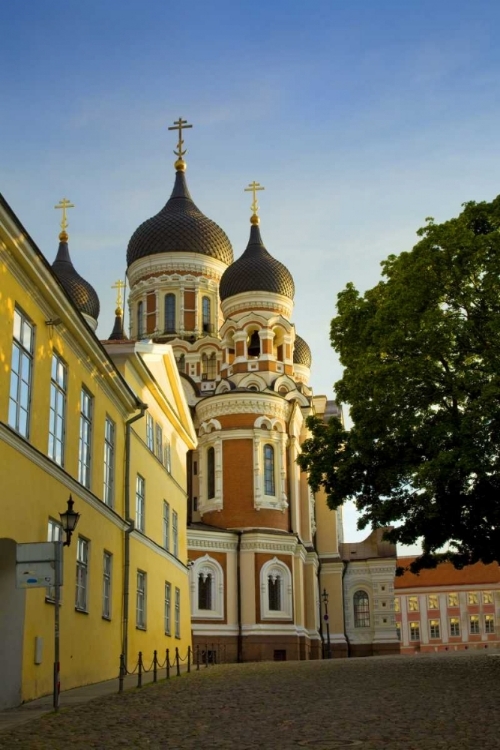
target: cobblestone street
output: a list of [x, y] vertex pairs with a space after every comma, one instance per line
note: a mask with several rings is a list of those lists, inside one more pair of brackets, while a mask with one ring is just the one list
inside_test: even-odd
[[103, 698], [38, 719], [0, 736], [0, 748], [38, 750], [140, 748], [180, 750], [263, 750], [331, 750], [350, 747], [366, 750], [487, 750], [500, 747], [498, 700], [500, 681], [500, 657], [479, 654], [407, 656], [311, 662], [263, 663], [212, 667], [158, 684]]

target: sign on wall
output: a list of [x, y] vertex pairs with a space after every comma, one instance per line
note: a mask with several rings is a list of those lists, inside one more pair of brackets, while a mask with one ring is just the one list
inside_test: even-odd
[[[56, 580], [56, 555], [55, 542], [37, 543], [17, 544], [16, 555], [16, 588], [26, 589], [31, 588], [55, 586]], [[60, 564], [60, 574], [59, 583], [62, 584], [62, 564]]]

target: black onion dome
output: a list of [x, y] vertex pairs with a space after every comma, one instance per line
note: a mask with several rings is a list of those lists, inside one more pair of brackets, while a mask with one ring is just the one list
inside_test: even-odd
[[296, 335], [295, 339], [293, 356], [293, 360], [294, 364], [304, 365], [310, 369], [312, 362], [312, 357], [310, 348], [303, 338], [297, 335]]
[[129, 339], [124, 332], [123, 325], [123, 318], [121, 309], [117, 308], [115, 312], [115, 320], [113, 329], [110, 335], [108, 340], [112, 341], [125, 341]]
[[99, 299], [96, 292], [92, 286], [78, 274], [73, 265], [70, 257], [67, 241], [61, 241], [59, 244], [58, 252], [55, 260], [52, 265], [52, 270], [62, 285], [68, 295], [80, 312], [85, 314], [97, 321], [100, 310], [100, 306]]
[[196, 206], [192, 200], [186, 182], [184, 172], [179, 170], [176, 174], [175, 183], [170, 199], [159, 213], [142, 223], [134, 233], [129, 242], [127, 252], [127, 262], [128, 266], [140, 258], [167, 252], [191, 252], [212, 257], [228, 265], [233, 262], [233, 252], [231, 244], [225, 232], [214, 222], [205, 216]]
[[279, 294], [293, 299], [295, 290], [293, 278], [287, 268], [280, 262], [271, 256], [263, 244], [258, 225], [254, 224], [251, 227], [249, 242], [245, 251], [239, 259], [226, 269], [221, 278], [219, 290], [221, 301], [243, 292], [261, 291]]

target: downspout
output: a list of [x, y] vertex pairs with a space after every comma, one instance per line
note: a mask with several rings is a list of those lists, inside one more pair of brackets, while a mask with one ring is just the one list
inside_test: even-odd
[[342, 601], [343, 617], [344, 635], [346, 640], [347, 646], [347, 653], [348, 659], [351, 655], [351, 652], [349, 639], [347, 634], [346, 621], [346, 611], [344, 597], [344, 578], [347, 571], [348, 566], [349, 562], [345, 560], [342, 575]]
[[319, 622], [320, 623], [319, 632], [322, 646], [321, 651], [321, 657], [323, 660], [325, 653], [325, 642], [323, 632], [323, 619], [322, 610], [321, 587], [321, 562], [316, 547], [315, 540], [316, 536], [315, 534], [313, 546], [318, 556], [317, 578], [318, 592]]
[[240, 560], [242, 531], [236, 531], [238, 536], [237, 551], [237, 613], [238, 625], [237, 648], [237, 663], [243, 663], [243, 651], [242, 628], [242, 614], [241, 591], [241, 577]]
[[124, 510], [125, 520], [128, 526], [124, 534], [124, 568], [123, 591], [123, 612], [122, 635], [122, 652], [127, 668], [128, 648], [128, 630], [129, 608], [130, 566], [130, 535], [135, 527], [135, 522], [130, 516], [130, 447], [131, 425], [136, 421], [143, 418], [148, 406], [143, 403], [139, 405], [140, 413], [135, 415], [125, 422], [126, 426], [125, 447], [125, 465]]
[[192, 496], [192, 468], [193, 450], [188, 450], [186, 457], [187, 481], [187, 525], [191, 527], [192, 519], [192, 505], [193, 501]]

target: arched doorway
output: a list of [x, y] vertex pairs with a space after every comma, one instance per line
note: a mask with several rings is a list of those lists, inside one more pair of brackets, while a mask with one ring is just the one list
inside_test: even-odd
[[22, 663], [24, 628], [25, 604], [25, 591], [21, 589], [16, 589], [16, 543], [13, 539], [0, 538], [0, 662], [2, 666], [0, 682], [0, 709], [18, 706], [22, 701]]

